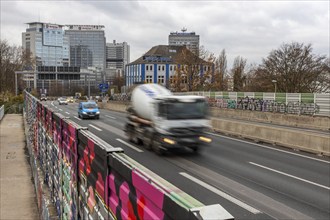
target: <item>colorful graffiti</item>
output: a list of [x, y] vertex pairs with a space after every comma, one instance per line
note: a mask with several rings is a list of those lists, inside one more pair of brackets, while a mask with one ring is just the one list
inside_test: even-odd
[[[113, 219], [124, 220], [129, 219], [133, 220], [144, 219], [198, 219], [189, 209], [203, 206], [203, 204], [176, 188], [167, 188], [156, 183], [154, 174], [152, 178], [125, 160], [125, 154], [121, 151], [117, 152], [104, 146], [93, 134], [61, 115], [54, 112], [35, 100], [31, 95], [25, 94], [25, 100], [27, 119], [31, 131], [28, 144], [31, 155], [31, 162], [40, 212], [42, 219], [68, 219], [72, 220], [81, 219]], [[33, 111], [32, 106], [36, 106]]]
[[304, 115], [314, 115], [320, 111], [320, 107], [316, 104], [312, 103], [294, 102], [290, 102], [286, 103], [278, 102], [271, 100], [265, 100], [257, 98], [241, 97], [236, 100], [228, 99], [208, 99], [209, 106], [214, 107], [232, 109], [236, 109], [254, 111], [273, 112], [293, 114]]

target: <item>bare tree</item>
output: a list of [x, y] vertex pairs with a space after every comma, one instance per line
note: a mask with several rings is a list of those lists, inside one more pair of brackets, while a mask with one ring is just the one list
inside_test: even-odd
[[239, 56], [235, 58], [234, 61], [233, 67], [231, 71], [232, 71], [233, 80], [234, 84], [234, 91], [238, 92], [239, 91], [243, 91], [243, 87], [245, 79], [244, 71], [246, 64], [246, 59], [243, 58]]
[[272, 80], [276, 80], [278, 92], [295, 93], [311, 92], [312, 93], [329, 91], [329, 79], [330, 71], [329, 58], [313, 54], [311, 44], [305, 45], [301, 43], [294, 42], [290, 44], [283, 44], [279, 49], [271, 51], [270, 55], [265, 59], [260, 67], [256, 72], [255, 77], [255, 81], [264, 83], [260, 87], [261, 91], [269, 91], [272, 87], [273, 89]]
[[214, 55], [206, 50], [201, 46], [199, 53], [200, 57], [196, 55], [186, 48], [182, 46], [182, 48], [176, 55], [177, 68], [175, 74], [171, 87], [175, 91], [194, 91], [206, 89], [203, 87], [210, 87], [213, 80], [213, 69]]
[[226, 54], [225, 49], [223, 49], [218, 57], [215, 61], [215, 82], [216, 90], [225, 91], [225, 87], [227, 87], [224, 81], [227, 70], [227, 58]]
[[[0, 77], [0, 92], [2, 93], [7, 92], [11, 93], [15, 93], [15, 71], [25, 70], [29, 69], [34, 68], [34, 62], [31, 55], [30, 51], [24, 50], [20, 47], [16, 46], [10, 46], [6, 40], [0, 40], [1, 55], [0, 66], [1, 70]], [[20, 79], [22, 75], [18, 75], [20, 85], [22, 83]]]

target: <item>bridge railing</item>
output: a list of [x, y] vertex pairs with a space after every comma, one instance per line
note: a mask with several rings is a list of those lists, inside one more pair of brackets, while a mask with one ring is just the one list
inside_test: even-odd
[[3, 104], [0, 108], [0, 122], [4, 116], [4, 106]]
[[206, 217], [216, 219], [234, 219], [231, 215], [218, 204], [206, 206], [149, 170], [125, 154], [121, 148], [117, 148], [110, 145], [91, 133], [85, 128], [80, 126], [61, 114], [49, 108], [30, 94], [25, 92], [24, 113], [26, 120], [26, 128], [28, 148], [31, 155], [30, 161], [34, 177], [39, 209], [43, 219], [141, 219], [205, 219]]

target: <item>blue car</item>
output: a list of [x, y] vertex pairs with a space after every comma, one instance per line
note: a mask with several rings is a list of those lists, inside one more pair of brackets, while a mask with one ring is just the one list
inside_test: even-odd
[[81, 102], [79, 103], [78, 112], [78, 117], [83, 119], [86, 118], [94, 118], [99, 119], [100, 115], [100, 112], [98, 107], [96, 103], [97, 102], [91, 101], [87, 101], [89, 102]]

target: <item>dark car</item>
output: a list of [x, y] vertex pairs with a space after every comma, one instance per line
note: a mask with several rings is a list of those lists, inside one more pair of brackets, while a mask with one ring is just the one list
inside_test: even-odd
[[40, 100], [43, 101], [47, 101], [47, 99], [46, 94], [41, 94]]

